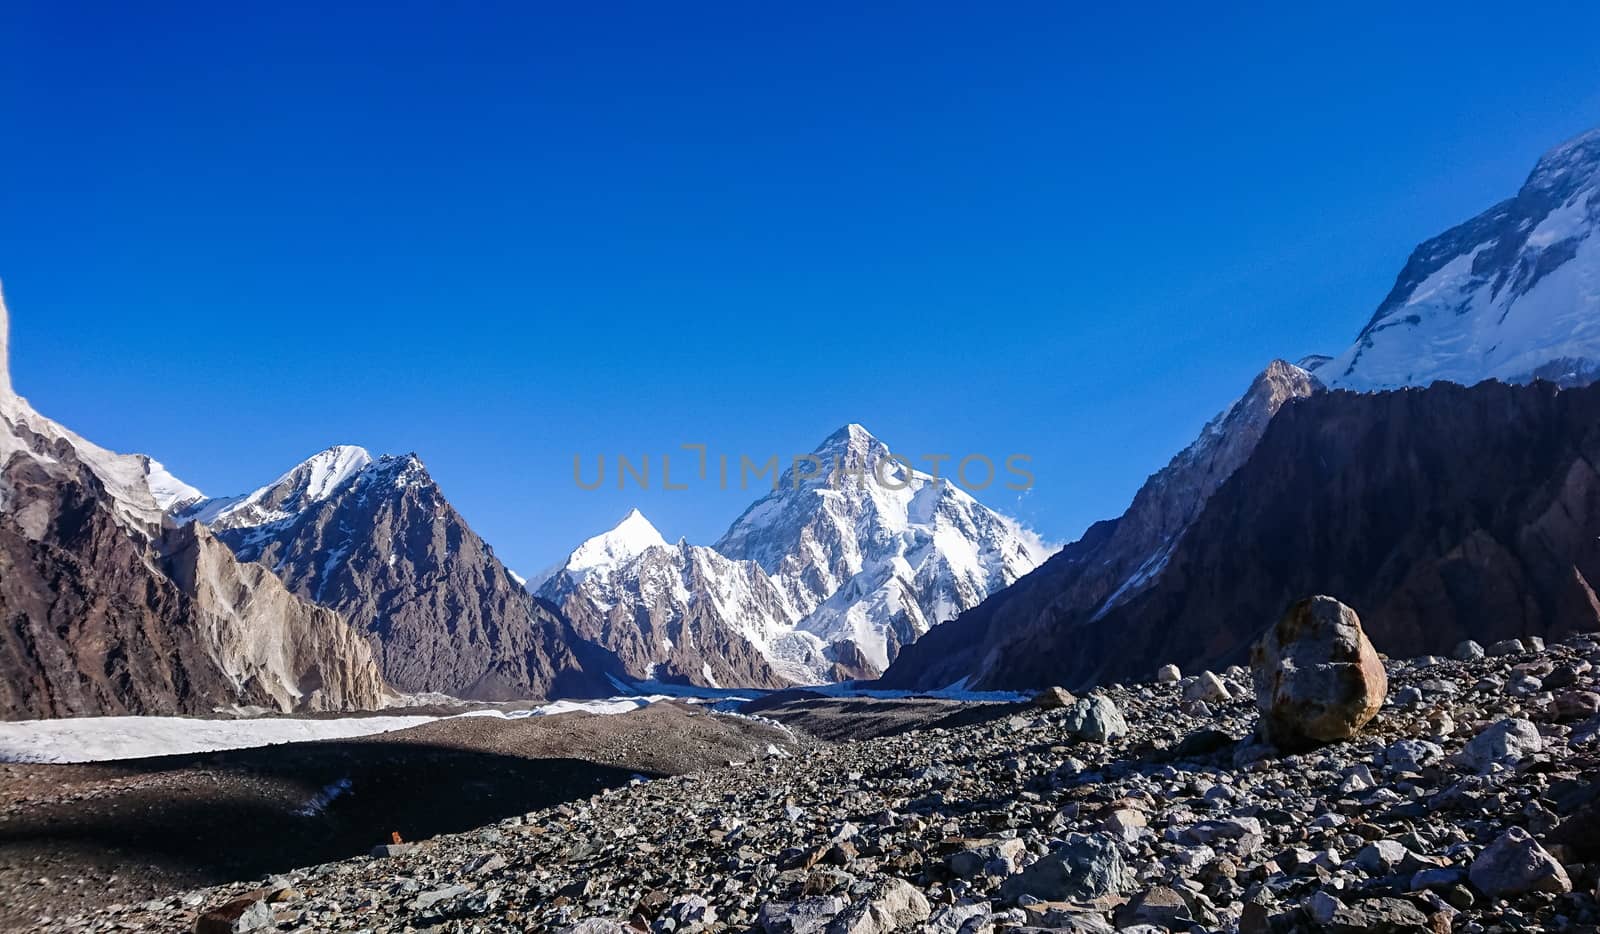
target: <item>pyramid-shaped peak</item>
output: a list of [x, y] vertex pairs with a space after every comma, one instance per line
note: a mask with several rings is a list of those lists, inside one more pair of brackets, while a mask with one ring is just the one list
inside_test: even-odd
[[836, 458], [844, 458], [850, 463], [860, 463], [875, 460], [889, 452], [888, 446], [859, 423], [852, 422], [845, 425], [831, 434], [820, 443], [813, 452], [827, 465]]
[[666, 547], [668, 543], [661, 534], [636, 507], [632, 510], [615, 526], [606, 532], [588, 539], [573, 552], [566, 565], [568, 572], [582, 572], [596, 567], [615, 564], [637, 555], [653, 547]]

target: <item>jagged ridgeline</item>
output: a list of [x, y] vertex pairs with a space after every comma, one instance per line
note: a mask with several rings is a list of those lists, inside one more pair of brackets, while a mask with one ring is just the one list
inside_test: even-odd
[[174, 527], [162, 513], [171, 478], [159, 463], [141, 455], [115, 455], [39, 414], [12, 390], [8, 358], [9, 314], [0, 299], [0, 620], [0, 716], [11, 719], [109, 714], [195, 714], [236, 707], [298, 712], [381, 707], [391, 697], [367, 644], [340, 614], [295, 597], [266, 569], [241, 563], [204, 529]]

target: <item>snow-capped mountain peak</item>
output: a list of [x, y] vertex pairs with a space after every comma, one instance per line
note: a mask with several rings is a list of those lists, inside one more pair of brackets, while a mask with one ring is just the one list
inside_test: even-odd
[[603, 585], [619, 569], [630, 565], [641, 555], [654, 548], [671, 548], [666, 541], [640, 510], [630, 509], [615, 526], [587, 540], [572, 551], [565, 562], [536, 575], [524, 586], [553, 603], [559, 603], [586, 581]]
[[606, 532], [588, 539], [572, 552], [565, 566], [567, 571], [580, 579], [592, 571], [626, 561], [653, 547], [668, 547], [668, 542], [638, 509], [632, 509], [616, 526]]
[[801, 615], [796, 627], [831, 643], [851, 642], [849, 653], [882, 670], [904, 644], [1033, 569], [1051, 550], [1015, 522], [983, 506], [957, 484], [910, 467], [894, 456], [891, 448], [859, 424], [850, 423], [827, 437], [812, 453], [821, 464], [804, 464], [805, 473], [819, 475], [796, 485], [797, 463], [787, 470], [776, 489], [756, 502], [740, 516], [714, 547], [729, 558], [755, 561], [770, 574], [785, 598]]
[[864, 426], [851, 422], [827, 436], [811, 453], [783, 466], [775, 488], [751, 505], [714, 546], [670, 545], [635, 510], [616, 528], [581, 545], [563, 566], [530, 585], [543, 597], [562, 606], [580, 631], [616, 650], [635, 678], [679, 677], [706, 684], [765, 686], [786, 681], [803, 684], [867, 676], [883, 670], [902, 646], [1023, 575], [1044, 560], [1050, 550], [1016, 522], [986, 508], [958, 486], [910, 468]]
[[291, 520], [313, 506], [330, 498], [339, 490], [375, 463], [365, 448], [352, 445], [335, 445], [308, 458], [272, 482], [245, 496], [201, 500], [179, 508], [174, 517], [181, 522], [196, 520], [217, 530], [251, 528], [282, 523]]
[[849, 423], [825, 438], [811, 453], [823, 462], [825, 476], [838, 465], [857, 466], [874, 462], [880, 458], [889, 456], [891, 452], [887, 445], [858, 423]]
[[145, 478], [158, 506], [164, 511], [182, 509], [204, 500], [206, 498], [200, 490], [186, 483], [172, 474], [163, 464], [145, 455], [135, 455], [141, 458], [145, 466]]
[[1600, 238], [1593, 235], [1600, 226], [1600, 132], [1597, 128], [1546, 152], [1515, 196], [1416, 248], [1389, 294], [1351, 348], [1316, 371], [1333, 388], [1373, 391], [1448, 381], [1469, 385], [1489, 378], [1518, 383], [1541, 377], [1565, 384], [1588, 382], [1600, 374]]
[[310, 458], [298, 468], [305, 470], [304, 487], [305, 496], [313, 502], [325, 499], [352, 477], [373, 463], [373, 459], [364, 448], [352, 445], [336, 445]]

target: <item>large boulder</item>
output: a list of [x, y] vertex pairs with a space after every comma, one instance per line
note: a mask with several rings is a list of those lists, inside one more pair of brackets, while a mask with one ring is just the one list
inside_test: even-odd
[[1035, 696], [1034, 705], [1042, 709], [1062, 709], [1071, 705], [1078, 699], [1063, 687], [1055, 686], [1047, 688]]
[[1513, 826], [1480, 854], [1469, 867], [1469, 878], [1473, 885], [1492, 898], [1513, 897], [1532, 892], [1567, 893], [1572, 891], [1572, 883], [1564, 867], [1524, 829]]
[[1065, 731], [1079, 738], [1105, 744], [1114, 739], [1126, 736], [1128, 732], [1128, 724], [1116, 704], [1109, 698], [1099, 693], [1076, 700], [1068, 710], [1063, 722]]
[[890, 934], [897, 931], [918, 929], [931, 916], [931, 905], [921, 891], [903, 880], [891, 877], [833, 921], [827, 929], [828, 934]]
[[1072, 835], [1063, 846], [1039, 859], [1024, 870], [1005, 879], [1000, 890], [1002, 899], [1012, 905], [1025, 896], [1048, 901], [1088, 902], [1126, 893], [1136, 881], [1115, 842], [1107, 834]]
[[1509, 718], [1492, 724], [1467, 743], [1455, 761], [1481, 773], [1487, 773], [1498, 767], [1513, 768], [1524, 759], [1543, 750], [1543, 739], [1534, 722], [1520, 718]]
[[1351, 738], [1378, 713], [1387, 695], [1387, 678], [1382, 662], [1367, 638], [1355, 611], [1332, 597], [1318, 595], [1296, 602], [1253, 648], [1251, 660], [1263, 739], [1282, 749], [1298, 749]]

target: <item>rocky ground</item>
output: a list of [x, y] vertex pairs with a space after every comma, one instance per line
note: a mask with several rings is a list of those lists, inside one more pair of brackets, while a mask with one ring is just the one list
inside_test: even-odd
[[1246, 671], [1108, 689], [1055, 709], [1035, 708], [980, 723], [821, 746], [682, 776], [641, 781], [483, 827], [353, 859], [49, 922], [61, 930], [560, 931], [967, 932], [1014, 930], [1435, 931], [1596, 930], [1600, 845], [1600, 694], [1595, 693], [1600, 636], [1554, 645], [1499, 645], [1482, 658], [1388, 661], [1389, 701], [1356, 738], [1287, 756], [1249, 740], [1257, 717]]
[[987, 703], [918, 697], [895, 699], [864, 697], [828, 697], [813, 691], [794, 689], [775, 693], [743, 705], [740, 709], [745, 713], [780, 722], [813, 738], [829, 742], [870, 739], [918, 730], [950, 728], [979, 723], [1021, 710], [1031, 705]]
[[[799, 755], [812, 744], [782, 727], [752, 719], [710, 714], [704, 707], [664, 702], [616, 717], [578, 713], [513, 720], [490, 717], [460, 717], [381, 735], [222, 752], [75, 765], [0, 765], [0, 931], [55, 930], [63, 925], [58, 916], [82, 912], [366, 853], [398, 832], [405, 841], [461, 831], [626, 784], [639, 775], [654, 777], [706, 770], [768, 754], [768, 748]], [[150, 924], [152, 930], [172, 930], [176, 920]]]

